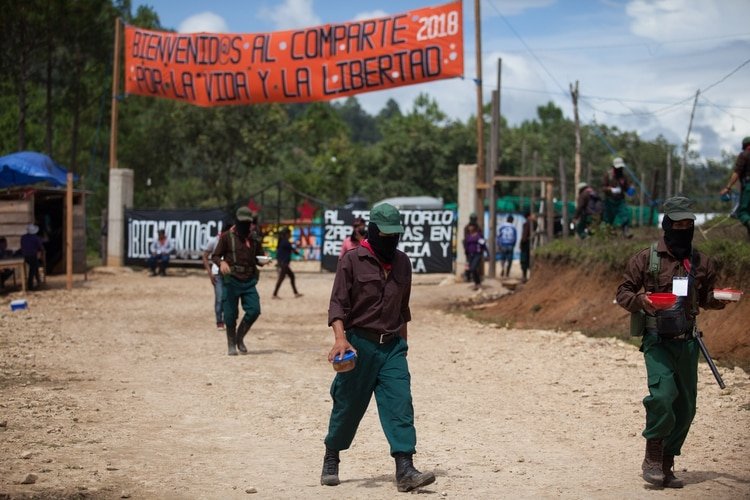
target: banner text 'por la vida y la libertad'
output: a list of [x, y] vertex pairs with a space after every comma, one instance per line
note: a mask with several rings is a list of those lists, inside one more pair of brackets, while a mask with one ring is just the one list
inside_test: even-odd
[[304, 102], [329, 99], [362, 92], [458, 76], [463, 74], [463, 50], [460, 2], [383, 18], [290, 31], [259, 34], [180, 34], [143, 30], [130, 26], [126, 28], [126, 92], [183, 100], [205, 106], [267, 102]]

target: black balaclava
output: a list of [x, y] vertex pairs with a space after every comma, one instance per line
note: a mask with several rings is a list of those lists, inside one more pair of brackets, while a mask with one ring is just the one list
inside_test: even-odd
[[694, 233], [694, 225], [687, 229], [673, 229], [673, 222], [668, 216], [664, 216], [662, 223], [662, 227], [664, 231], [664, 239], [667, 246], [673, 255], [680, 260], [687, 258], [691, 255], [692, 249], [692, 241]]
[[237, 221], [235, 225], [235, 230], [238, 236], [241, 240], [245, 240], [249, 236], [250, 232], [251, 221]]
[[381, 236], [378, 228], [376, 224], [370, 222], [368, 226], [368, 241], [376, 256], [382, 261], [386, 263], [391, 263], [394, 259], [399, 239], [399, 233], [387, 236]]

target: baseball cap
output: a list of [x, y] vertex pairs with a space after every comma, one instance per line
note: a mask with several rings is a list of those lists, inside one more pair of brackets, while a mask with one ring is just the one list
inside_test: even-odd
[[576, 186], [577, 191], [579, 191], [584, 188], [588, 186], [589, 185], [585, 182], [579, 182]]
[[622, 158], [618, 157], [615, 157], [613, 161], [613, 167], [616, 168], [622, 168], [626, 165], [625, 164]]
[[254, 219], [255, 215], [250, 208], [246, 207], [240, 207], [236, 212], [236, 217], [238, 221], [251, 221]]
[[665, 200], [662, 207], [665, 215], [669, 217], [672, 221], [676, 221], [688, 219], [696, 220], [696, 218], [692, 210], [691, 211], [692, 200], [681, 196], [677, 196]]
[[374, 223], [382, 233], [390, 234], [399, 233], [404, 233], [404, 229], [401, 223], [400, 211], [393, 206], [387, 203], [382, 203], [372, 208], [370, 212], [370, 222]]

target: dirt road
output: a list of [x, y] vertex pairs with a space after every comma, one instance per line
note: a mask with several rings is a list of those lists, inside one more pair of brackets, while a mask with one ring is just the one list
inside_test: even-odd
[[[259, 286], [263, 313], [248, 337], [249, 356], [227, 357], [224, 336], [213, 327], [212, 290], [203, 273], [174, 271], [168, 278], [155, 278], [127, 270], [93, 273], [68, 293], [53, 281], [50, 289], [29, 295], [29, 310], [11, 313], [8, 303], [18, 295], [0, 296], [0, 498], [332, 498], [391, 499], [398, 496], [393, 483], [394, 466], [372, 404], [351, 449], [342, 453], [340, 487], [319, 486], [323, 444], [331, 403], [328, 389], [334, 373], [325, 358], [333, 340], [325, 318], [332, 274], [298, 271], [299, 300], [285, 282], [280, 301], [269, 300], [275, 275], [265, 271]], [[639, 476], [644, 440], [639, 436], [644, 419], [645, 371], [638, 349], [619, 341], [587, 338], [577, 333], [505, 329], [447, 312], [449, 305], [476, 293], [446, 276], [417, 276], [413, 294], [409, 355], [418, 435], [417, 467], [436, 471], [437, 482], [418, 493], [448, 498], [750, 498], [750, 376], [740, 369], [722, 370], [728, 388], [720, 392], [705, 364], [701, 364], [697, 418], [676, 467], [687, 485], [681, 492], [647, 488]], [[486, 292], [500, 290], [500, 285], [490, 283]]]

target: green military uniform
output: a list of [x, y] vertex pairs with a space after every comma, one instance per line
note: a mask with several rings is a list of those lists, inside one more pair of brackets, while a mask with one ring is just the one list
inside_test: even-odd
[[[243, 237], [238, 228], [254, 223], [256, 217], [246, 206], [237, 210], [237, 224], [232, 228], [221, 235], [212, 256], [213, 262], [220, 267], [223, 261], [229, 268], [229, 272], [223, 275], [224, 286], [223, 309], [229, 355], [236, 355], [238, 348], [240, 353], [246, 354], [247, 350], [244, 344], [244, 337], [261, 313], [259, 296], [256, 289], [259, 274], [256, 260], [256, 256], [265, 255], [259, 235], [254, 231], [250, 231]], [[238, 310], [238, 303], [240, 302], [245, 315], [237, 328]]]
[[409, 305], [412, 277], [411, 263], [408, 256], [397, 249], [398, 237], [404, 231], [398, 210], [390, 204], [380, 204], [371, 211], [367, 238], [356, 248], [347, 252], [340, 258], [329, 304], [328, 324], [334, 329], [335, 343], [328, 360], [332, 360], [348, 351], [356, 351], [356, 364], [353, 370], [336, 374], [330, 390], [333, 403], [328, 429], [321, 484], [331, 486], [339, 485], [338, 471], [339, 451], [348, 450], [374, 393], [382, 427], [396, 463], [397, 487], [399, 491], [409, 491], [434, 482], [436, 476], [432, 472], [422, 473], [414, 468], [412, 458], [416, 448], [416, 435], [407, 358], [407, 322], [411, 320]]
[[611, 169], [604, 175], [602, 185], [604, 196], [604, 207], [602, 217], [602, 221], [608, 225], [622, 228], [623, 235], [628, 236], [628, 228], [631, 222], [631, 215], [625, 197], [626, 193], [630, 187], [629, 182], [623, 172], [625, 164], [621, 158], [615, 158]]
[[[716, 279], [715, 265], [709, 257], [691, 247], [695, 215], [689, 210], [690, 200], [683, 197], [674, 197], [664, 201], [665, 221], [665, 235], [654, 248], [644, 249], [629, 260], [616, 296], [618, 303], [633, 314], [652, 307], [646, 300], [647, 293], [664, 292], [677, 293], [683, 282], [688, 294], [678, 297], [676, 304], [667, 310], [654, 311], [646, 316], [641, 347], [646, 365], [649, 395], [644, 398], [643, 403], [646, 410], [646, 424], [642, 434], [647, 440], [646, 458], [643, 466], [645, 479], [649, 482], [670, 487], [682, 487], [672, 472], [674, 457], [681, 454], [681, 450], [696, 412], [698, 347], [692, 333], [700, 307], [708, 309], [724, 308], [724, 303], [713, 298], [713, 290]], [[689, 229], [672, 229], [673, 223], [690, 220]], [[675, 253], [678, 242], [687, 255], [683, 258], [676, 258]], [[676, 231], [690, 231], [675, 239], [671, 236]]]
[[743, 147], [745, 150], [739, 154], [735, 162], [734, 171], [740, 182], [740, 199], [737, 214], [738, 218], [742, 224], [746, 226], [750, 235], [750, 147], [750, 136], [743, 140]]

